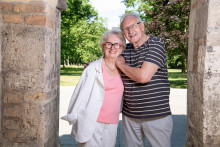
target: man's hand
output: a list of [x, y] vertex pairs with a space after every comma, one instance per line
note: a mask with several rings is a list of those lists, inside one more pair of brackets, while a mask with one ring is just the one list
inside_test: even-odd
[[127, 76], [134, 81], [141, 83], [146, 83], [150, 81], [153, 76], [157, 71], [159, 67], [156, 65], [152, 63], [148, 62], [143, 62], [142, 66], [140, 68], [134, 67], [132, 67], [126, 64], [125, 59], [124, 57], [120, 56], [117, 58], [116, 65], [126, 76]]
[[92, 60], [89, 62], [85, 63], [84, 68], [84, 69], [92, 62], [94, 61]]
[[116, 65], [119, 69], [120, 67], [120, 65], [125, 64], [125, 58], [122, 56], [120, 56], [117, 58]]
[[88, 66], [90, 62], [88, 62], [84, 64], [84, 69]]

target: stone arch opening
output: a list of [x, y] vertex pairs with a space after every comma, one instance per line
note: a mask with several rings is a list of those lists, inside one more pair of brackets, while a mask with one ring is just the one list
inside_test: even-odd
[[[66, 5], [66, 0], [42, 0], [38, 1], [28, 0], [2, 0], [0, 11], [0, 61], [0, 81], [1, 85], [0, 92], [0, 107], [0, 145], [4, 147], [24, 146], [40, 146], [53, 147], [58, 145], [59, 101], [59, 78], [60, 56], [60, 11], [65, 9]], [[220, 119], [220, 92], [220, 69], [218, 68], [220, 61], [220, 17], [220, 0], [191, 0], [190, 28], [188, 62], [188, 79], [187, 98], [188, 132], [187, 145], [192, 147], [197, 146], [201, 147], [212, 146], [220, 146], [220, 133], [219, 129]]]

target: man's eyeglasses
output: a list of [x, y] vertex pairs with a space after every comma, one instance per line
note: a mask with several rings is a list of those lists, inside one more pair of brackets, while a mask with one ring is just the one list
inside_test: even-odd
[[142, 23], [140, 22], [133, 24], [128, 27], [127, 27], [122, 30], [123, 32], [127, 32], [131, 29], [136, 29], [138, 24]]
[[106, 42], [104, 43], [105, 45], [108, 49], [112, 48], [113, 45], [115, 49], [119, 49], [122, 45], [123, 44], [117, 43], [112, 44], [111, 42]]

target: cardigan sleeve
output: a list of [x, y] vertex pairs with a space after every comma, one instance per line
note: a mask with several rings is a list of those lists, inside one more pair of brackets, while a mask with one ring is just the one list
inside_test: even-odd
[[80, 106], [82, 106], [82, 105], [85, 100], [90, 94], [92, 90], [92, 84], [94, 83], [95, 75], [94, 77], [94, 72], [91, 72], [88, 68], [87, 70], [88, 66], [83, 72], [77, 85], [74, 91], [70, 101], [67, 113], [68, 114], [60, 118], [67, 121], [68, 121], [70, 125], [74, 123], [77, 119], [77, 115], [80, 110]]

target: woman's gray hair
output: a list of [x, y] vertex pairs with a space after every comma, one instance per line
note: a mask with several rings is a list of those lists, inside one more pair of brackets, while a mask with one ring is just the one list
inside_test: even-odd
[[129, 16], [134, 16], [135, 17], [140, 21], [138, 22], [143, 22], [139, 15], [137, 13], [133, 12], [129, 13], [126, 13], [121, 16], [120, 21], [120, 28], [122, 31], [123, 27], [122, 29], [122, 24], [125, 18]]
[[103, 52], [105, 42], [106, 42], [108, 37], [111, 35], [116, 35], [121, 41], [121, 43], [123, 47], [123, 50], [126, 46], [126, 40], [123, 34], [118, 28], [118, 30], [114, 29], [116, 30], [109, 30], [104, 33], [101, 38], [100, 42], [100, 46]]

